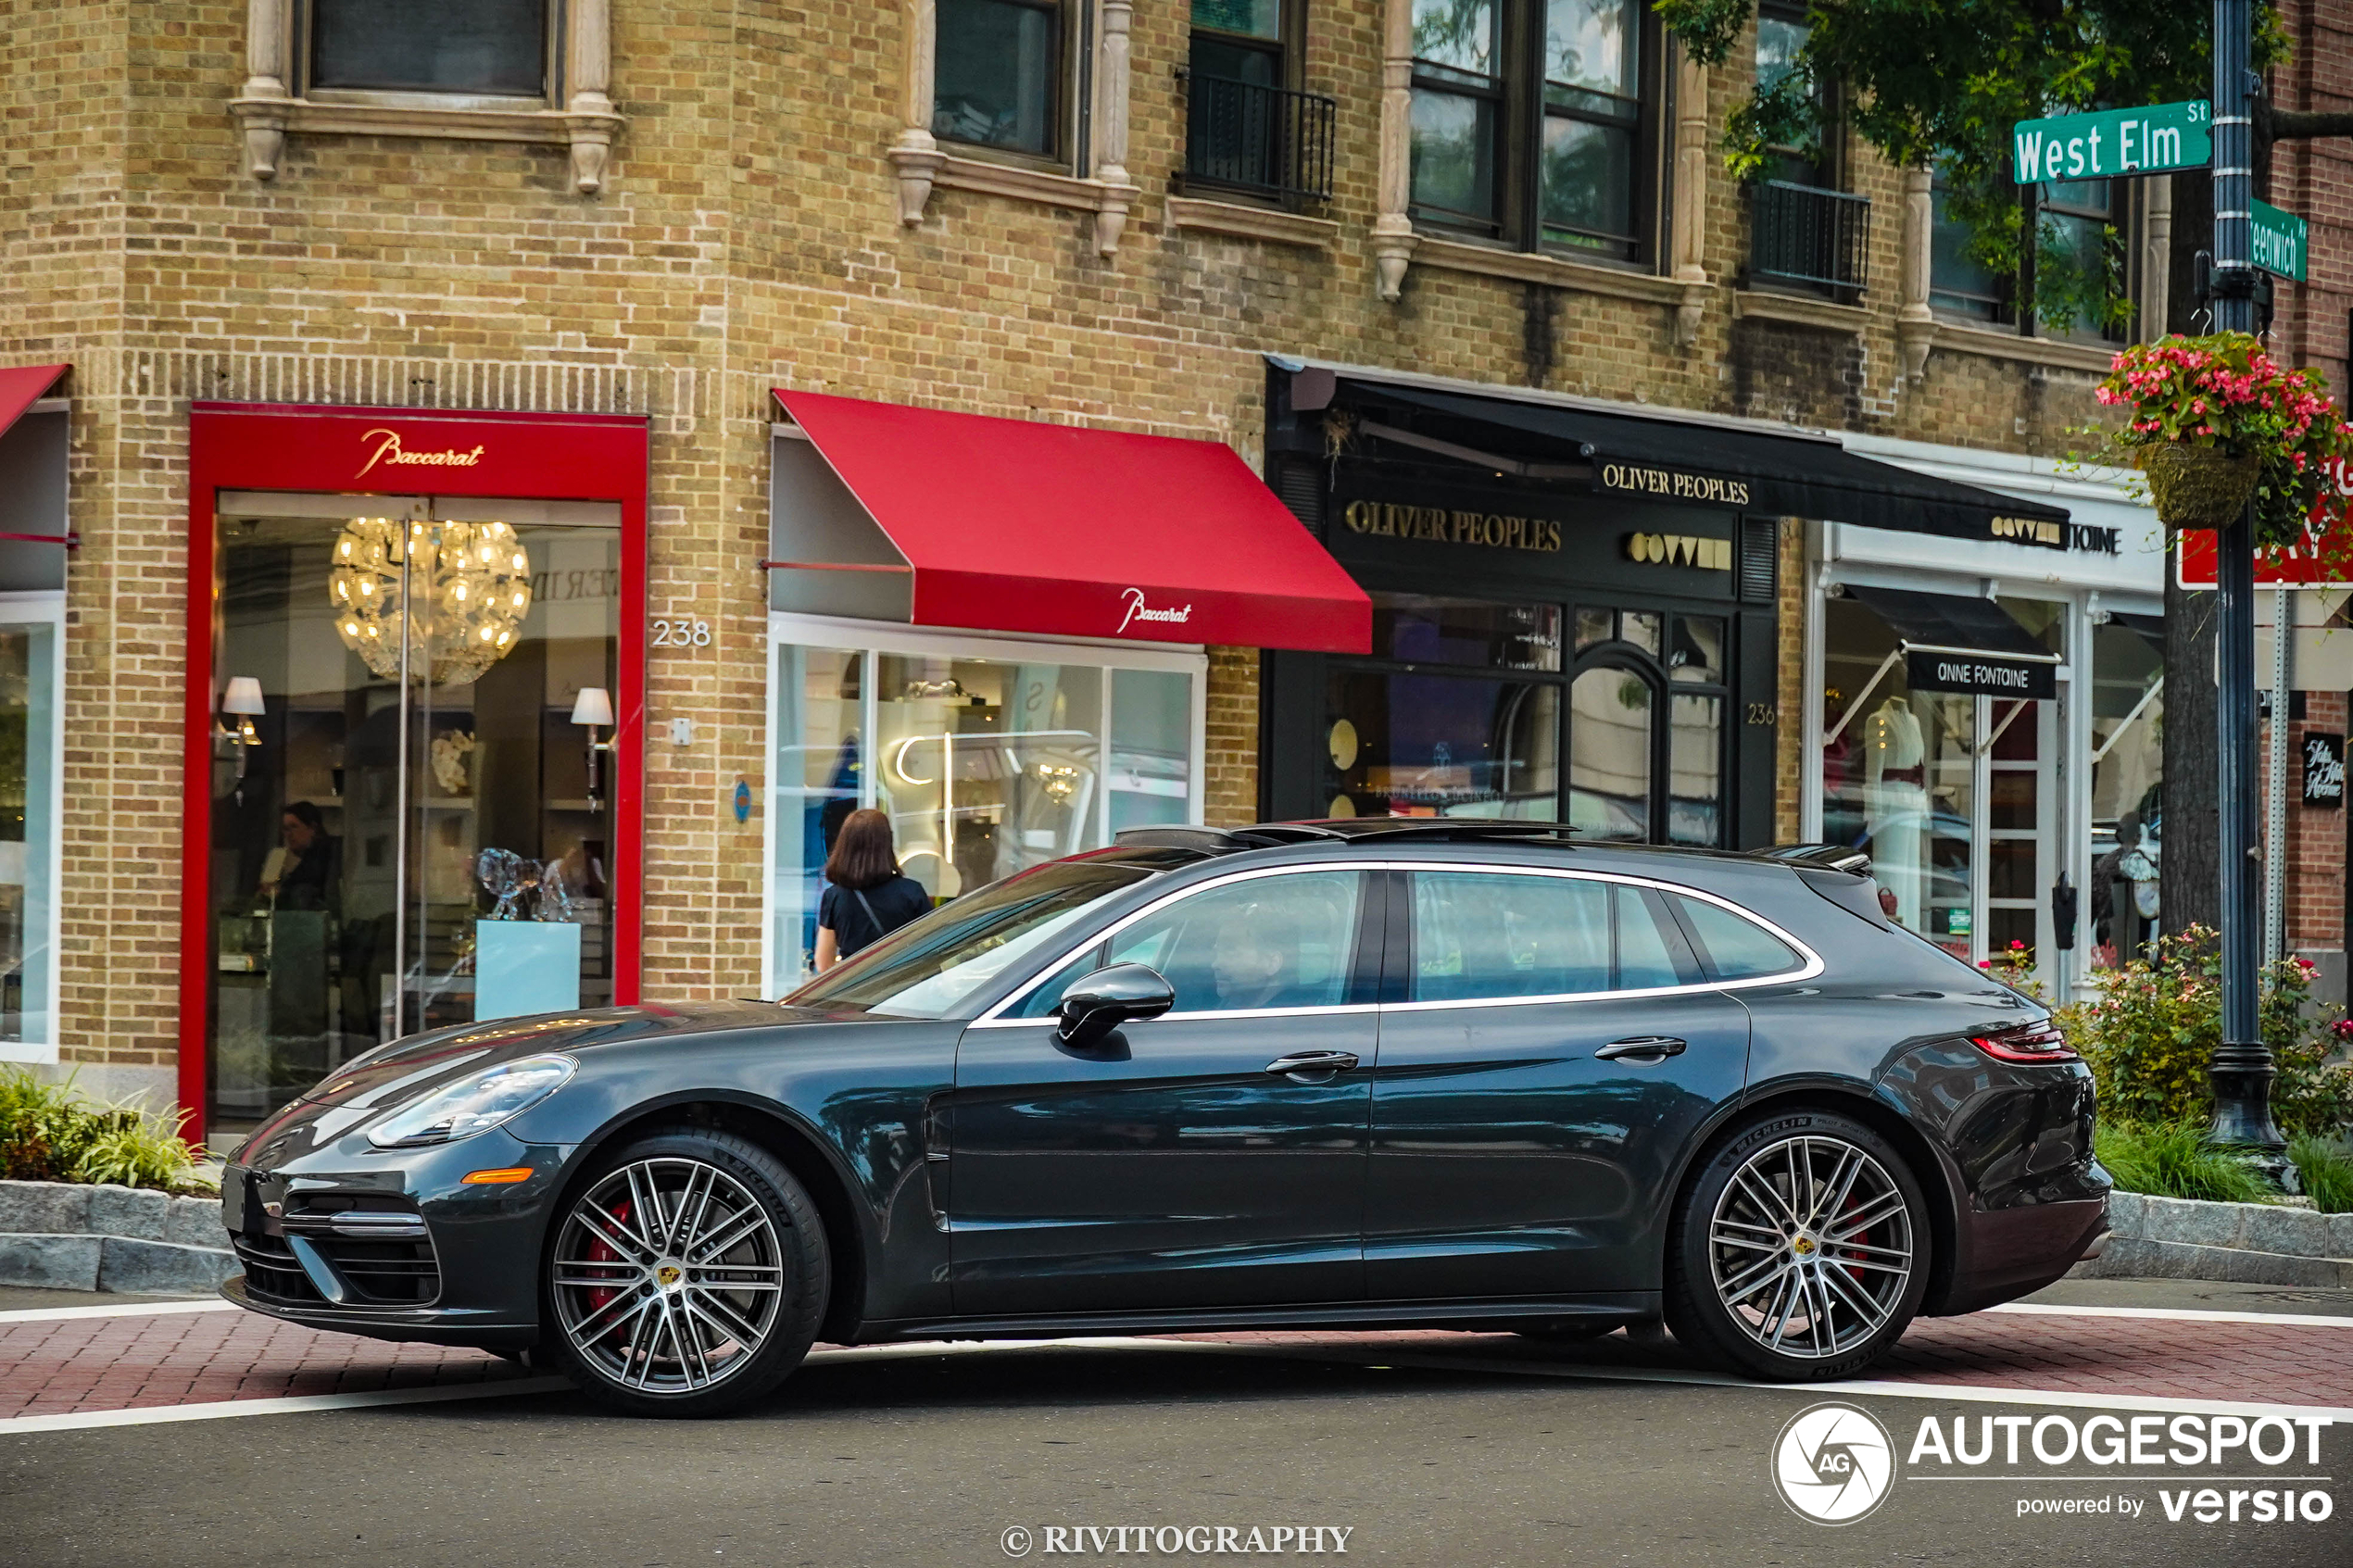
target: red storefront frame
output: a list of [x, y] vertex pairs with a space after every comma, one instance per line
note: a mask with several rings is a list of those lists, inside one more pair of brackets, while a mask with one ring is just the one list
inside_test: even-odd
[[214, 547], [218, 494], [229, 490], [368, 495], [435, 495], [618, 504], [623, 520], [613, 795], [614, 1001], [625, 1005], [639, 1000], [642, 927], [643, 790], [648, 424], [644, 417], [199, 402], [190, 416], [188, 662], [186, 677], [178, 1085], [192, 1139], [203, 1138], [209, 1030], [211, 771], [213, 691]]

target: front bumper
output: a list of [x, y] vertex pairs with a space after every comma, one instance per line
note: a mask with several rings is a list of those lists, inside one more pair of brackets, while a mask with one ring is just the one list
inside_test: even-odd
[[[308, 1326], [379, 1337], [506, 1349], [529, 1348], [539, 1340], [537, 1276], [546, 1208], [560, 1185], [569, 1148], [525, 1144], [497, 1129], [456, 1144], [405, 1150], [377, 1150], [354, 1136], [283, 1160], [264, 1153], [262, 1169], [232, 1164], [223, 1175], [223, 1222], [245, 1271], [222, 1287], [223, 1298], [258, 1312]], [[526, 1181], [497, 1185], [466, 1185], [461, 1178], [472, 1170], [520, 1167], [535, 1171]]]

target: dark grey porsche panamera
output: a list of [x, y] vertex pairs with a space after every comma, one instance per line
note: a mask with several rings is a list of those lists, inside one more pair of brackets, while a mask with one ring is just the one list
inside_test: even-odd
[[1662, 1316], [1684, 1345], [1733, 1370], [1789, 1381], [1846, 1376], [1876, 1359], [1919, 1313], [1963, 1313], [2030, 1292], [2063, 1273], [2105, 1225], [2107, 1180], [2092, 1160], [2093, 1085], [2043, 1009], [1884, 920], [1871, 882], [1826, 853], [1726, 854], [1580, 843], [1541, 823], [1366, 821], [1155, 831], [1016, 875], [937, 910], [775, 1005], [648, 1006], [493, 1022], [412, 1037], [363, 1056], [262, 1126], [231, 1160], [223, 1209], [245, 1271], [224, 1294], [256, 1311], [359, 1334], [484, 1347], [560, 1366], [607, 1402], [647, 1414], [715, 1413], [772, 1389], [815, 1343], [1260, 1326], [1475, 1325], [1570, 1337]]

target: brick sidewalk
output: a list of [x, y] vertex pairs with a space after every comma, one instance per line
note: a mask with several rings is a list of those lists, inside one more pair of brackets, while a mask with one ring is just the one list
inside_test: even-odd
[[[283, 1397], [477, 1385], [532, 1375], [514, 1364], [478, 1351], [384, 1342], [308, 1329], [245, 1312], [225, 1311], [0, 1323], [0, 1419]], [[2095, 1394], [2353, 1407], [2353, 1319], [2346, 1328], [2108, 1317], [1985, 1314], [1919, 1322], [1870, 1377], [1883, 1380]], [[1672, 1343], [1644, 1347], [1617, 1336], [1589, 1343], [1548, 1345], [1503, 1335], [1416, 1331], [1354, 1334], [1244, 1333], [1169, 1336], [1193, 1341], [1344, 1352], [1353, 1359], [1372, 1352], [1615, 1367], [1681, 1368], [1692, 1363]]]

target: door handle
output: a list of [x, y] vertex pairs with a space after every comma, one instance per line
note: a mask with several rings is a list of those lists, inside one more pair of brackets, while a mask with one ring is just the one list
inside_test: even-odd
[[1314, 1073], [1335, 1073], [1354, 1069], [1360, 1061], [1356, 1054], [1340, 1050], [1308, 1050], [1286, 1055], [1268, 1064], [1265, 1070], [1268, 1074], [1284, 1075]]
[[1651, 1063], [1683, 1053], [1688, 1047], [1687, 1042], [1681, 1038], [1667, 1036], [1637, 1036], [1619, 1040], [1600, 1047], [1594, 1054], [1597, 1059], [1611, 1060], [1625, 1059], [1642, 1063]]

